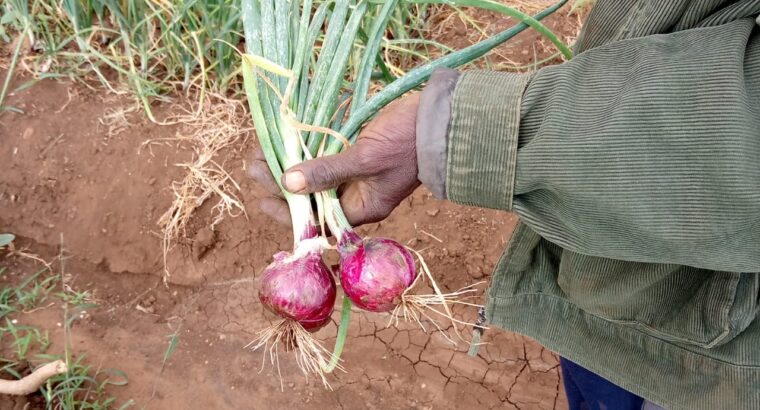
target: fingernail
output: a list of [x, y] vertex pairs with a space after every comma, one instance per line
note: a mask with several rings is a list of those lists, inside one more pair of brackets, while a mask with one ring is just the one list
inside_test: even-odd
[[284, 184], [287, 189], [292, 192], [297, 193], [302, 191], [306, 189], [306, 181], [303, 172], [297, 170], [285, 173], [285, 178]]

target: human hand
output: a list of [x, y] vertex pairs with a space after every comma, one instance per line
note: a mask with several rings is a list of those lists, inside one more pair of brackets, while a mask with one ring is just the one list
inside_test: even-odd
[[[351, 225], [356, 226], [385, 219], [400, 202], [411, 194], [420, 184], [417, 175], [416, 136], [416, 116], [419, 103], [419, 92], [396, 101], [385, 108], [362, 130], [356, 143], [342, 153], [306, 161], [287, 170], [283, 175], [281, 183], [289, 192], [303, 194], [339, 188], [341, 206]], [[261, 150], [257, 149], [252, 163], [248, 169], [248, 174], [276, 197], [262, 199], [259, 205], [262, 211], [281, 223], [290, 225], [290, 216], [287, 205], [267, 165]]]

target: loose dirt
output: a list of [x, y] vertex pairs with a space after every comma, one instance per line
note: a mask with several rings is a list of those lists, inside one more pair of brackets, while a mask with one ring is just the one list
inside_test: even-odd
[[[388, 329], [386, 315], [354, 312], [343, 358], [346, 372], [330, 376], [331, 391], [316, 380], [305, 380], [287, 354], [281, 354], [280, 368], [283, 384], [271, 364], [262, 368], [263, 353], [242, 349], [272, 317], [263, 311], [256, 296], [257, 276], [275, 252], [292, 247], [289, 230], [272, 222], [258, 211], [257, 200], [266, 194], [244, 174], [246, 159], [256, 145], [253, 134], [219, 159], [240, 185], [239, 195], [248, 215], [224, 219], [211, 230], [213, 199], [201, 206], [168, 258], [169, 284], [164, 286], [160, 230], [156, 222], [172, 201], [170, 185], [185, 172], [174, 165], [192, 158], [188, 147], [163, 141], [185, 131], [179, 126], [158, 126], [147, 121], [139, 111], [124, 110], [134, 105], [130, 98], [110, 95], [67, 82], [43, 81], [10, 97], [8, 103], [24, 110], [24, 114], [0, 113], [0, 165], [0, 230], [17, 234], [18, 243], [49, 259], [58, 254], [62, 245], [68, 257], [64, 267], [73, 288], [92, 291], [99, 307], [72, 327], [72, 346], [76, 353], [86, 353], [88, 361], [96, 367], [121, 369], [130, 377], [127, 386], [108, 388], [120, 403], [132, 398], [143, 409], [330, 409], [464, 409], [477, 408], [566, 409], [557, 357], [525, 337], [497, 329], [487, 330], [478, 357], [468, 357], [464, 343], [453, 347], [437, 332], [424, 332], [411, 323]], [[435, 200], [421, 188], [384, 222], [363, 227], [363, 234], [390, 237], [421, 251], [445, 292], [487, 279], [510, 236], [517, 217], [507, 213], [463, 207]], [[51, 351], [61, 352], [63, 310], [57, 304], [19, 317], [20, 322], [50, 331]], [[499, 52], [521, 65], [546, 58], [555, 52], [551, 47], [525, 47], [537, 40], [536, 34], [527, 33]], [[6, 258], [3, 266], [9, 266], [0, 284], [7, 287], [31, 272], [29, 264]], [[570, 37], [576, 32], [578, 17], [562, 14], [551, 18], [549, 26]], [[487, 13], [479, 16], [490, 33], [508, 25], [508, 21]], [[331, 348], [337, 326], [334, 322], [317, 334]], [[179, 339], [176, 349], [164, 365], [164, 356], [172, 335]], [[23, 408], [24, 403], [0, 397], [0, 408]], [[441, 33], [442, 39], [455, 38], [458, 23], [453, 22]], [[170, 105], [155, 104], [159, 117], [173, 113]]]

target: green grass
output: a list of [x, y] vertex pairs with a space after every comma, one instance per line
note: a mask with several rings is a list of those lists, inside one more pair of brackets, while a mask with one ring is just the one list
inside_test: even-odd
[[[64, 409], [80, 409], [85, 410], [126, 409], [135, 405], [134, 400], [129, 400], [116, 407], [117, 399], [107, 394], [105, 390], [107, 386], [124, 386], [129, 382], [125, 373], [116, 369], [94, 369], [86, 363], [85, 356], [83, 355], [67, 362], [68, 373], [52, 377], [42, 389], [42, 394], [49, 408]], [[61, 356], [49, 355], [39, 355], [40, 358], [50, 361], [61, 359]]]
[[[77, 291], [62, 285], [62, 275], [53, 274], [47, 267], [27, 276], [14, 286], [5, 285], [0, 291], [0, 343], [3, 355], [0, 359], [0, 373], [3, 378], [22, 378], [30, 370], [38, 365], [62, 359], [67, 364], [68, 372], [51, 378], [40, 388], [39, 393], [48, 409], [75, 410], [83, 409], [87, 410], [126, 409], [136, 404], [130, 399], [116, 407], [118, 401], [105, 390], [109, 386], [122, 386], [128, 383], [127, 375], [118, 369], [94, 368], [88, 364], [85, 354], [75, 354], [71, 346], [71, 328], [74, 322], [81, 317], [83, 312], [97, 307], [91, 301], [91, 294], [86, 291]], [[44, 304], [52, 301], [65, 306], [61, 324], [64, 331], [62, 340], [64, 348], [62, 354], [48, 354], [49, 347], [59, 341], [51, 340], [48, 331], [34, 326], [20, 324], [24, 319], [24, 313], [35, 309], [48, 308]], [[0, 266], [0, 276], [5, 275], [7, 269]], [[0, 248], [11, 243], [6, 241]]]
[[[47, 267], [27, 276], [17, 287], [7, 287], [0, 290], [0, 318], [4, 318], [11, 313], [19, 311], [27, 311], [46, 301], [52, 290], [56, 287], [58, 280], [58, 276], [52, 276], [42, 277], [43, 273], [48, 272]], [[5, 268], [0, 266], [0, 275], [5, 274]]]
[[[48, 354], [46, 352], [52, 343], [47, 332], [32, 326], [18, 325], [15, 320], [6, 318], [4, 326], [0, 327], [0, 342], [11, 356], [0, 358], [0, 374], [20, 379], [23, 375], [18, 370], [34, 363], [39, 364], [61, 360], [67, 363], [68, 372], [51, 378], [40, 389], [40, 393], [48, 408], [63, 409], [94, 409], [101, 410], [114, 408], [117, 399], [106, 392], [106, 386], [122, 386], [128, 383], [127, 374], [117, 369], [95, 369], [87, 363], [85, 355], [72, 356], [69, 347], [63, 355]], [[134, 400], [128, 400], [119, 406], [118, 409], [125, 409], [134, 405]], [[72, 322], [67, 320], [69, 327]]]
[[14, 350], [16, 361], [23, 361], [27, 359], [27, 354], [31, 351], [36, 349], [40, 353], [44, 353], [50, 345], [48, 332], [43, 332], [36, 328], [29, 326], [17, 325], [12, 320], [5, 318], [5, 326], [0, 327], [0, 341], [5, 342], [6, 334], [10, 342], [9, 346]]

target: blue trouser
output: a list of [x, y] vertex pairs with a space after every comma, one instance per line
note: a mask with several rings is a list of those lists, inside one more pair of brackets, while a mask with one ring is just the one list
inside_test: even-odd
[[661, 408], [618, 386], [574, 363], [561, 357], [560, 362], [564, 384], [570, 410], [627, 410], [658, 409]]

